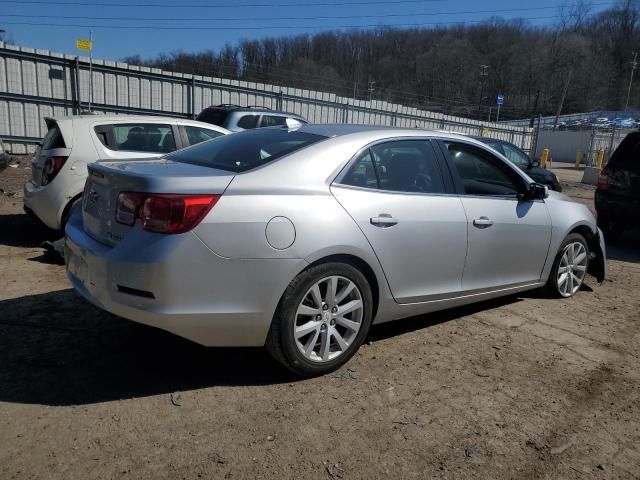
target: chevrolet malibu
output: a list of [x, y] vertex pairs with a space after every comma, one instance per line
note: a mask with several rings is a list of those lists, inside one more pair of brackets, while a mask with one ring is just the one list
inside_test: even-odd
[[66, 228], [67, 275], [77, 291], [99, 307], [127, 319], [164, 329], [206, 346], [265, 346], [278, 361], [300, 375], [319, 375], [336, 369], [356, 353], [371, 325], [542, 287], [557, 297], [573, 297], [579, 290], [589, 272], [602, 282], [605, 274], [605, 248], [593, 215], [585, 206], [537, 184], [493, 149], [465, 136], [440, 132], [340, 125], [306, 125], [295, 128], [258, 129], [222, 137], [149, 161], [130, 160], [91, 164], [81, 208], [76, 208]]

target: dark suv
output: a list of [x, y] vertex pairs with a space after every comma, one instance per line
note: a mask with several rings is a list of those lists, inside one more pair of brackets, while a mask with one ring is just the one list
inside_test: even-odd
[[621, 142], [600, 174], [595, 195], [595, 205], [598, 216], [598, 224], [608, 238], [615, 238], [623, 231], [640, 225], [640, 131], [631, 133]]
[[196, 118], [199, 121], [217, 125], [231, 131], [240, 131], [257, 128], [287, 125], [287, 120], [291, 120], [304, 124], [308, 123], [306, 119], [298, 115], [284, 112], [273, 111], [263, 107], [243, 107], [236, 105], [224, 104], [217, 106], [211, 106], [204, 109]]
[[527, 154], [515, 145], [509, 142], [486, 137], [472, 137], [477, 140], [486, 144], [504, 156], [512, 163], [523, 171], [536, 182], [547, 186], [554, 191], [562, 192], [562, 188], [556, 175], [549, 170], [540, 167], [537, 161], [532, 161]]

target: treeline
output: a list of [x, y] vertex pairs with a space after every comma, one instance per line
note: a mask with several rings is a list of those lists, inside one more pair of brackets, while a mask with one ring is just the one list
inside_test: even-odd
[[[226, 77], [328, 91], [361, 99], [375, 98], [475, 118], [487, 118], [491, 107], [495, 113], [496, 94], [504, 94], [503, 118], [522, 118], [537, 113], [545, 115], [555, 114], [562, 104], [562, 113], [583, 112], [597, 110], [620, 110], [625, 107], [634, 51], [640, 48], [640, 6], [636, 0], [624, 0], [604, 12], [591, 13], [588, 2], [580, 2], [560, 11], [559, 23], [545, 27], [532, 26], [524, 20], [507, 21], [495, 17], [481, 24], [419, 29], [380, 28], [371, 30], [335, 31], [316, 34], [242, 41], [235, 45], [228, 44], [220, 50], [197, 53], [176, 52], [145, 60], [137, 56], [125, 58], [126, 62], [181, 72]], [[629, 108], [640, 106], [640, 86], [634, 85], [631, 91]]]

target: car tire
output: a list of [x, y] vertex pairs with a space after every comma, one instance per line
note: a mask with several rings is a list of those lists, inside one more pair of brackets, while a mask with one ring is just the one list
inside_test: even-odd
[[576, 294], [582, 286], [588, 270], [589, 256], [589, 248], [586, 239], [581, 235], [576, 233], [572, 233], [565, 238], [558, 251], [551, 270], [546, 287], [548, 293], [555, 298], [569, 298]]
[[[276, 360], [297, 375], [309, 377], [327, 374], [339, 368], [353, 356], [365, 339], [372, 321], [373, 301], [371, 286], [360, 270], [347, 263], [326, 263], [309, 268], [298, 275], [288, 286], [280, 301], [274, 316], [266, 344], [267, 349]], [[332, 296], [329, 290], [333, 284], [336, 294]]]
[[598, 213], [598, 217], [597, 222], [598, 226], [602, 231], [604, 235], [605, 240], [616, 241], [620, 239], [622, 233], [622, 229], [619, 223], [607, 214]]
[[72, 213], [74, 208], [78, 203], [82, 201], [82, 196], [79, 196], [70, 201], [65, 208], [61, 220], [61, 226], [60, 231], [64, 237], [66, 225]]

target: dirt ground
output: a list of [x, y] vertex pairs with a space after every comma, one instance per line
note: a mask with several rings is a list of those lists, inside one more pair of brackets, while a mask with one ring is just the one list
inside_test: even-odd
[[[50, 262], [39, 245], [49, 235], [22, 214], [21, 184], [30, 174], [26, 164], [0, 172], [0, 338], [0, 479], [207, 478], [438, 478], [527, 479], [640, 478], [640, 235], [632, 235], [609, 247], [608, 279], [600, 286], [592, 278], [573, 300], [551, 300], [534, 292], [372, 328], [370, 340], [338, 374], [300, 381], [279, 368], [261, 349], [206, 349], [158, 330], [113, 317], [88, 304], [71, 289], [62, 266]], [[591, 205], [593, 188], [565, 181], [566, 192]]]

